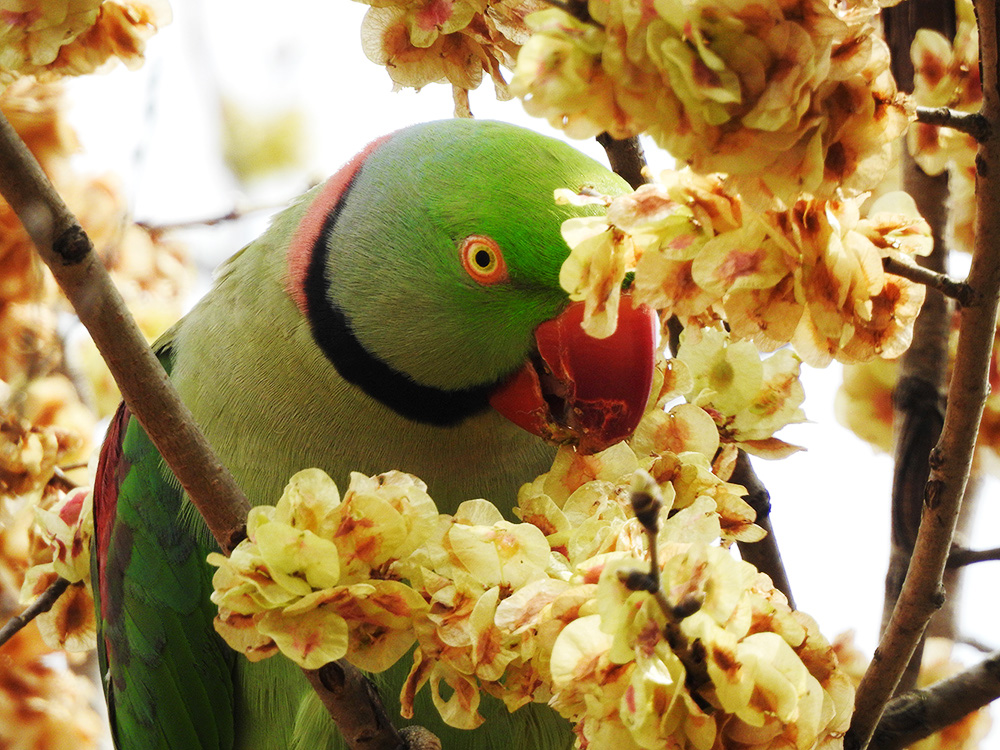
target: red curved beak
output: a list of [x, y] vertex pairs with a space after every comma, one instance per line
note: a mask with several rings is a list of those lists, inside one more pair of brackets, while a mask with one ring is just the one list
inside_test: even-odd
[[639, 423], [651, 390], [654, 369], [657, 323], [656, 315], [648, 307], [633, 308], [630, 295], [623, 294], [619, 305], [617, 329], [609, 338], [599, 339], [588, 335], [581, 326], [584, 302], [573, 302], [557, 317], [542, 324], [534, 331], [539, 355], [530, 360], [490, 397], [490, 405], [518, 426], [551, 442], [559, 444], [575, 444], [582, 453], [592, 453], [602, 450], [628, 437]]

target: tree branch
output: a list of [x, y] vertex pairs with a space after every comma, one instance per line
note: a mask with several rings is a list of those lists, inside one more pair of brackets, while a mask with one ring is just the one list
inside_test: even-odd
[[924, 689], [907, 692], [889, 704], [872, 738], [872, 746], [881, 750], [900, 750], [956, 722], [1000, 697], [1000, 652], [994, 652], [984, 662]]
[[775, 587], [786, 596], [791, 607], [795, 607], [789, 580], [784, 566], [770, 519], [771, 502], [769, 492], [756, 474], [746, 452], [740, 448], [734, 470], [728, 481], [745, 487], [748, 493], [744, 498], [756, 513], [756, 524], [768, 532], [762, 540], [750, 543], [737, 541], [741, 558], [769, 576]]
[[243, 526], [250, 506], [226, 468], [216, 459], [187, 408], [183, 405], [93, 249], [89, 239], [5, 117], [0, 114], [0, 192], [12, 207], [109, 366], [124, 399], [203, 516], [221, 548], [230, 553], [236, 531]]
[[972, 136], [979, 143], [989, 138], [991, 128], [989, 121], [981, 113], [969, 113], [951, 109], [947, 107], [915, 107], [916, 121], [925, 124], [951, 128]]
[[965, 305], [971, 298], [972, 290], [966, 282], [956, 280], [945, 274], [889, 257], [884, 257], [882, 261], [883, 268], [886, 272], [935, 289], [947, 297], [956, 300], [959, 305]]
[[606, 132], [595, 137], [599, 144], [605, 149], [612, 170], [624, 179], [635, 189], [648, 182], [643, 172], [647, 165], [642, 147], [637, 136], [621, 140], [614, 138]]
[[[219, 462], [135, 323], [124, 302], [92, 248], [91, 242], [4, 115], [0, 112], [0, 193], [12, 207], [107, 363], [129, 407], [184, 488], [223, 551], [228, 555], [240, 539], [250, 505], [225, 467]], [[333, 716], [359, 716], [385, 712], [370, 695], [352, 689], [333, 693], [307, 671], [306, 675]], [[356, 748], [395, 750], [406, 745], [386, 719], [360, 740]], [[350, 678], [352, 685], [365, 678], [345, 660], [335, 667]]]
[[[885, 632], [857, 691], [854, 717], [845, 741], [845, 749], [858, 750], [867, 746], [882, 713], [916, 647], [932, 614], [942, 603], [942, 578], [958, 519], [962, 499], [971, 469], [974, 449], [984, 403], [987, 395], [989, 366], [997, 319], [997, 303], [1000, 298], [1000, 266], [995, 255], [1000, 243], [1000, 141], [991, 128], [991, 135], [981, 143], [978, 157], [976, 245], [967, 282], [974, 291], [970, 303], [960, 311], [959, 338], [942, 434], [930, 457], [930, 475], [924, 495], [922, 517], [908, 573]], [[980, 29], [984, 100], [983, 115], [992, 123], [1000, 121], [1000, 93], [997, 48], [997, 0], [977, 0], [976, 6]]]
[[584, 23], [603, 29], [605, 27], [593, 18], [589, 12], [587, 0], [544, 0], [547, 4], [560, 9], [574, 18]]
[[980, 562], [1000, 560], [1000, 547], [990, 549], [978, 550], [959, 548], [952, 551], [948, 558], [947, 567], [952, 568], [962, 567], [968, 565]]
[[56, 601], [70, 587], [70, 582], [66, 579], [59, 577], [21, 613], [12, 617], [0, 629], [0, 646], [3, 645], [38, 616], [49, 611]]

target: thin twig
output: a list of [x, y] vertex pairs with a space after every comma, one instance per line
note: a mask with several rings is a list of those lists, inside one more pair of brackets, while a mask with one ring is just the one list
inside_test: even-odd
[[[971, 470], [972, 460], [983, 408], [988, 392], [988, 377], [1000, 295], [1000, 267], [994, 249], [1000, 245], [1000, 138], [992, 134], [980, 144], [978, 159], [976, 245], [967, 281], [974, 291], [970, 302], [960, 310], [959, 335], [942, 436], [930, 457], [931, 474], [925, 492], [922, 519], [909, 569], [888, 627], [859, 686], [852, 723], [844, 742], [846, 750], [859, 750], [867, 746], [884, 709], [925, 630], [928, 620], [942, 602], [942, 578], [958, 519], [962, 499]], [[997, 0], [977, 0], [976, 6], [980, 27], [984, 98], [983, 113], [991, 122], [1000, 121], [1000, 82], [998, 76]]]
[[694, 700], [707, 710], [708, 705], [697, 691], [712, 681], [707, 670], [705, 647], [700, 640], [691, 641], [680, 628], [681, 621], [698, 611], [702, 606], [704, 597], [700, 594], [690, 594], [675, 603], [669, 601], [660, 584], [660, 572], [658, 560], [658, 517], [662, 504], [659, 487], [650, 476], [643, 477], [640, 471], [636, 477], [631, 494], [631, 503], [636, 516], [646, 532], [650, 551], [650, 568], [648, 572], [638, 571], [619, 571], [619, 578], [628, 589], [635, 591], [645, 591], [651, 594], [666, 619], [663, 634], [670, 648], [685, 667], [685, 684]]
[[950, 568], [960, 567], [980, 562], [1000, 560], [1000, 547], [990, 549], [976, 550], [959, 548], [952, 551], [948, 558], [947, 565]]
[[887, 257], [882, 259], [883, 268], [886, 272], [932, 288], [937, 290], [946, 296], [957, 301], [959, 305], [966, 305], [972, 296], [972, 288], [965, 282], [954, 279], [945, 274], [930, 270], [895, 258]]
[[[153, 234], [160, 234], [172, 231], [210, 227], [241, 220], [251, 215], [266, 211], [276, 211], [288, 205], [288, 201], [278, 203], [245, 207], [235, 207], [227, 213], [219, 216], [165, 223], [155, 223], [147, 221], [135, 221], [136, 225]], [[309, 185], [310, 189], [315, 185]]]
[[915, 113], [918, 122], [925, 124], [951, 128], [970, 135], [978, 142], [982, 142], [989, 137], [991, 129], [989, 121], [980, 113], [969, 113], [951, 109], [947, 107], [916, 107]]
[[55, 602], [70, 586], [70, 582], [66, 579], [59, 577], [23, 611], [6, 622], [0, 630], [0, 647], [8, 641], [18, 632], [28, 625], [33, 619], [51, 609]]
[[871, 746], [880, 750], [900, 750], [956, 722], [1000, 697], [1000, 652], [995, 652], [982, 662], [958, 674], [923, 689], [910, 691], [893, 700], [888, 706], [873, 736]]

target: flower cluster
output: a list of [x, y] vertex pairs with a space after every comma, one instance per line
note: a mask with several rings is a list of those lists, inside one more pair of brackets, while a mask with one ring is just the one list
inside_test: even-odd
[[[64, 338], [67, 306], [11, 208], [0, 199], [0, 601], [27, 604], [60, 576], [73, 581], [49, 611], [35, 619], [4, 646], [0, 667], [0, 746], [21, 749], [97, 747], [101, 723], [90, 703], [92, 688], [70, 668], [79, 658], [65, 649], [88, 649], [94, 646], [94, 609], [88, 579], [91, 513], [86, 490], [59, 492], [84, 479], [97, 419], [117, 406], [118, 392], [88, 338], [78, 346]], [[26, 2], [0, 4], [0, 108], [88, 232], [97, 251], [150, 337], [179, 315], [191, 272], [184, 250], [130, 222], [124, 196], [112, 179], [79, 176], [70, 162], [78, 143], [65, 117], [60, 84], [35, 79], [88, 71], [113, 55], [137, 63], [145, 36], [152, 30], [147, 6], [138, 3]], [[54, 478], [55, 466], [65, 467], [66, 472]]]
[[413, 642], [413, 622], [426, 603], [414, 590], [387, 576], [393, 564], [425, 542], [437, 521], [437, 511], [422, 481], [397, 471], [371, 478], [354, 473], [342, 503], [336, 485], [325, 473], [314, 469], [295, 474], [276, 507], [258, 506], [248, 516], [247, 539], [238, 546], [229, 558], [214, 552], [207, 560], [220, 568], [215, 575], [213, 601], [221, 608], [215, 626], [228, 643], [255, 661], [280, 651], [307, 668], [316, 668], [346, 655], [355, 663], [374, 672], [385, 669], [405, 653]]
[[[738, 743], [745, 747], [814, 746], [839, 738], [845, 732], [854, 694], [848, 678], [838, 669], [834, 652], [807, 616], [792, 610], [767, 577], [728, 553], [732, 540], [755, 541], [763, 536], [740, 486], [726, 482], [735, 446], [720, 447], [717, 424], [706, 410], [689, 402], [665, 411], [665, 403], [682, 390], [697, 392], [709, 403], [712, 380], [701, 363], [721, 369], [729, 359], [695, 349], [691, 365], [676, 359], [660, 370], [649, 409], [633, 438], [591, 456], [561, 447], [550, 471], [521, 487], [513, 523], [485, 499], [466, 501], [451, 515], [440, 515], [419, 479], [395, 471], [372, 478], [354, 474], [342, 499], [331, 479], [315, 468], [295, 475], [276, 507], [259, 506], [250, 513], [247, 539], [227, 558], [213, 553], [217, 629], [232, 646], [256, 660], [280, 651], [308, 668], [342, 656], [371, 671], [385, 670], [415, 645], [410, 672], [400, 694], [404, 716], [412, 713], [415, 695], [427, 686], [443, 719], [455, 727], [474, 728], [484, 721], [477, 709], [484, 692], [502, 700], [512, 711], [530, 702], [546, 702], [574, 724], [579, 746], [703, 748]], [[624, 583], [632, 571], [648, 571], [650, 540], [656, 542], [661, 595], [635, 590]], [[658, 498], [658, 533], [652, 537], [631, 511], [636, 486]], [[725, 350], [718, 340], [706, 347]]]
[[15, 500], [24, 497], [32, 499], [39, 497], [53, 475], [56, 465], [75, 450], [79, 440], [76, 436], [60, 428], [32, 425], [16, 417], [7, 410], [5, 388], [0, 381], [0, 396], [4, 397], [0, 403], [0, 497]]
[[455, 91], [456, 114], [469, 116], [468, 92], [480, 86], [484, 71], [492, 77], [499, 98], [510, 98], [500, 67], [512, 69], [520, 46], [526, 41], [528, 32], [523, 18], [543, 5], [539, 0], [379, 0], [360, 0], [371, 6], [362, 24], [363, 49], [370, 60], [385, 67], [396, 86], [419, 88], [429, 83], [449, 82]]
[[[918, 29], [911, 47], [911, 57], [914, 68], [914, 83], [913, 100], [916, 105], [928, 107], [946, 107], [963, 112], [977, 112], [983, 104], [979, 60], [979, 35], [972, 0], [956, 0], [957, 28], [954, 41], [950, 42], [939, 32], [928, 29]], [[946, 228], [946, 239], [950, 248], [971, 252], [974, 238], [975, 204], [975, 159], [978, 144], [971, 135], [956, 130], [917, 122], [910, 126], [907, 136], [909, 150], [924, 171], [934, 176], [948, 170], [949, 181], [948, 218]]]
[[[89, 550], [85, 550], [88, 534], [75, 524], [86, 502], [81, 494], [61, 495], [53, 483], [54, 468], [76, 452], [81, 441], [63, 428], [30, 424], [9, 412], [7, 386], [0, 380], [0, 599], [12, 603], [33, 584], [43, 590], [58, 573], [72, 576], [89, 575]], [[94, 608], [85, 583], [79, 583], [60, 598], [51, 611], [39, 617], [4, 645], [0, 662], [0, 746], [26, 750], [83, 750], [96, 747], [101, 724], [91, 704], [93, 687], [88, 680], [73, 673], [66, 663], [76, 663], [76, 655], [68, 654], [66, 659], [52, 659], [52, 650], [64, 644], [87, 648], [94, 644], [86, 639], [87, 619], [92, 637]], [[63, 532], [58, 543], [49, 545], [48, 531], [34, 532], [32, 527], [41, 515], [50, 530]]]
[[94, 685], [84, 677], [59, 664], [59, 660], [51, 658], [51, 650], [32, 626], [19, 632], [3, 646], [3, 656], [0, 660], [0, 747], [11, 750], [97, 750], [102, 734], [102, 720], [91, 705], [95, 697]]
[[723, 330], [689, 328], [682, 335], [678, 358], [688, 366], [694, 381], [691, 390], [684, 395], [690, 403], [700, 407], [713, 418], [723, 440], [743, 448], [749, 452], [771, 458], [785, 457], [799, 448], [774, 437], [774, 433], [787, 424], [805, 422], [805, 416], [800, 407], [806, 396], [799, 379], [800, 359], [789, 349], [783, 349], [766, 358], [761, 358], [755, 346], [749, 341], [731, 341], [729, 333]]
[[89, 488], [79, 488], [69, 493], [60, 493], [54, 505], [48, 508], [36, 506], [36, 529], [31, 558], [31, 567], [27, 570], [21, 590], [21, 604], [28, 605], [49, 588], [60, 577], [68, 581], [71, 585], [55, 602], [50, 610], [38, 616], [37, 620], [39, 632], [50, 647], [76, 651], [87, 651], [96, 647], [96, 631], [95, 610], [90, 578], [90, 553], [93, 530], [92, 500]]
[[697, 325], [724, 318], [735, 337], [749, 339], [766, 352], [791, 342], [807, 363], [823, 367], [833, 359], [848, 362], [899, 355], [910, 344], [913, 322], [923, 300], [924, 287], [883, 271], [882, 259], [889, 256], [906, 262], [930, 250], [930, 230], [907, 195], [895, 192], [880, 199], [863, 220], [858, 213], [862, 198], [823, 201], [802, 197], [788, 210], [757, 211], [725, 191], [721, 179], [684, 171], [664, 173], [661, 183], [641, 186], [634, 194], [606, 200], [608, 216], [569, 220], [562, 231], [572, 250], [559, 279], [572, 298], [586, 300], [585, 328], [599, 336], [614, 330], [615, 295], [627, 273], [634, 270], [633, 299]]
[[143, 59], [146, 41], [161, 26], [169, 23], [171, 16], [169, 6], [158, 0], [65, 0], [61, 2], [46, 2], [42, 0], [30, 0], [0, 8], [0, 88], [19, 77], [32, 75], [44, 79], [91, 73], [101, 68], [110, 61], [120, 60], [132, 69], [139, 66]]
[[[887, 452], [893, 450], [893, 395], [899, 376], [900, 367], [897, 360], [878, 360], [844, 367], [842, 384], [836, 395], [835, 407], [838, 421], [875, 448]], [[976, 444], [975, 460], [977, 468], [1000, 476], [1000, 328], [995, 335], [989, 374], [990, 391], [985, 401]], [[958, 315], [952, 318], [946, 379], [950, 378], [954, 367], [958, 333]]]
[[906, 127], [909, 114], [888, 70], [888, 49], [875, 33], [876, 3], [861, 2], [845, 5], [822, 0], [773, 0], [763, 3], [746, 0], [589, 0], [586, 6], [593, 23], [552, 8], [527, 18], [534, 33], [520, 53], [510, 89], [523, 100], [528, 111], [580, 138], [606, 131], [619, 138], [646, 132], [673, 155], [702, 173], [720, 172], [729, 175], [731, 188], [747, 195], [768, 196], [788, 206], [803, 192], [825, 199], [838, 195], [855, 195], [876, 185], [891, 164], [891, 143]]

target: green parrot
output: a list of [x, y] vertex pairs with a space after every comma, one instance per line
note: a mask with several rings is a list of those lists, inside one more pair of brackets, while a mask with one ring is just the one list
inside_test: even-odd
[[[295, 471], [319, 466], [345, 488], [350, 470], [373, 474], [397, 468], [424, 479], [441, 512], [450, 513], [464, 500], [485, 496], [510, 517], [519, 486], [550, 468], [555, 443], [576, 442], [583, 451], [599, 450], [629, 435], [641, 416], [651, 388], [656, 327], [654, 314], [622, 301], [618, 331], [608, 340], [591, 339], [580, 328], [583, 303], [570, 303], [557, 280], [568, 249], [559, 232], [563, 220], [596, 210], [554, 203], [555, 188], [592, 188], [612, 196], [629, 190], [623, 180], [566, 144], [498, 121], [449, 120], [410, 127], [375, 141], [339, 172], [281, 213], [265, 233], [222, 265], [210, 293], [153, 346], [207, 438], [253, 504], [274, 504]], [[296, 665], [279, 655], [254, 664], [229, 649], [213, 630], [212, 569], [204, 560], [216, 543], [144, 432], [123, 404], [108, 429], [95, 484], [95, 539], [93, 563], [100, 663], [114, 739], [118, 749], [324, 750], [344, 747], [343, 740]], [[546, 705], [534, 703], [510, 714], [499, 700], [483, 696], [484, 725], [468, 732], [444, 725], [425, 689], [417, 699], [415, 721], [439, 736], [446, 750], [555, 750], [573, 745], [571, 726]], [[391, 716], [399, 716], [399, 691], [409, 666], [400, 664], [374, 678]]]

